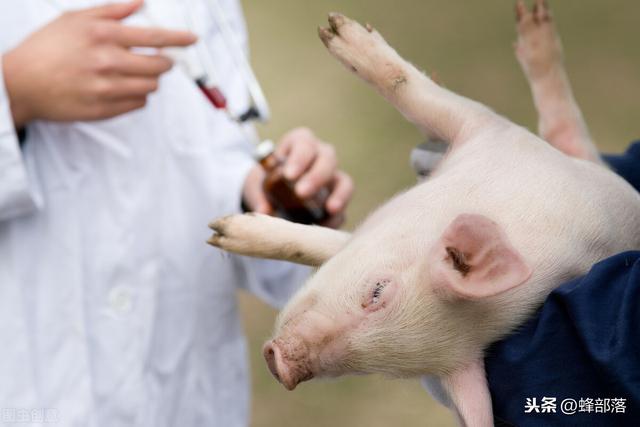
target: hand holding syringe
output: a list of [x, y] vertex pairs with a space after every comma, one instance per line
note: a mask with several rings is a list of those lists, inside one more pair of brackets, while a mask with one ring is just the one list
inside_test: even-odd
[[[148, 28], [125, 25], [121, 21], [137, 12], [144, 3], [140, 0], [66, 12], [55, 0], [49, 0], [50, 6], [59, 16], [33, 33], [15, 48], [2, 55], [3, 73], [15, 127], [20, 128], [37, 119], [53, 121], [80, 121], [110, 118], [145, 107], [148, 94], [157, 90], [159, 77], [171, 69], [173, 60], [190, 75], [199, 77], [197, 61], [190, 61], [185, 53], [194, 50], [190, 47], [198, 38], [192, 33], [161, 28]], [[301, 177], [315, 175], [309, 194], [315, 193], [317, 189], [330, 182], [334, 193], [343, 194], [329, 199], [331, 213], [340, 212], [350, 191], [343, 173], [336, 178], [327, 172], [327, 167], [336, 163], [327, 159], [333, 157], [332, 150], [319, 150], [326, 145], [308, 137], [290, 139], [290, 149], [284, 151], [288, 163], [300, 165], [300, 158], [316, 159], [303, 165], [299, 175], [288, 180], [297, 183]], [[238, 117], [230, 115], [236, 122], [245, 123], [251, 117], [268, 118], [268, 109], [258, 85], [246, 65], [243, 72], [237, 72], [244, 78], [253, 100], [253, 107]], [[258, 165], [253, 171], [253, 180], [247, 180], [246, 188], [253, 188], [252, 195], [260, 194], [255, 189], [262, 181]], [[256, 141], [256, 136], [249, 126], [243, 125], [247, 141]], [[153, 53], [142, 53], [134, 49], [141, 47], [161, 50]], [[237, 49], [230, 55], [244, 58], [243, 49]], [[227, 110], [223, 98], [212, 103]], [[38, 66], [34, 67], [33, 58], [38, 58]], [[202, 86], [207, 87], [210, 82], [205, 80]], [[220, 28], [229, 28], [225, 21]], [[303, 172], [310, 167], [310, 173]]]
[[[248, 62], [243, 47], [230, 27], [225, 11], [221, 8], [216, 0], [206, 0], [206, 4], [212, 21], [217, 26], [230, 58], [238, 73], [244, 81], [250, 94], [252, 104], [246, 111], [240, 114], [235, 114], [230, 111], [226, 98], [220, 86], [220, 80], [217, 72], [215, 56], [205, 40], [200, 40], [193, 46], [183, 49], [168, 49], [163, 52], [171, 57], [195, 83], [206, 97], [216, 109], [224, 110], [231, 119], [241, 124], [252, 120], [267, 121], [269, 117], [269, 108], [261, 88]], [[196, 28], [195, 21], [199, 18], [194, 15], [194, 9], [187, 4], [174, 4], [176, 15], [183, 16], [185, 25], [190, 28]], [[159, 21], [154, 15], [152, 8], [147, 5], [142, 10], [146, 18], [154, 25], [158, 25]]]
[[[36, 119], [58, 121], [97, 120], [116, 116], [143, 107], [149, 94], [157, 89], [159, 76], [171, 69], [171, 61], [162, 54], [144, 55], [132, 51], [131, 47], [148, 47], [160, 49], [175, 46], [189, 46], [197, 40], [196, 36], [189, 32], [168, 30], [160, 28], [144, 28], [125, 25], [120, 21], [136, 12], [142, 5], [141, 0], [127, 3], [119, 3], [65, 13], [33, 33], [16, 47], [3, 55], [2, 62], [5, 80], [15, 126], [19, 128]], [[33, 65], [37, 57], [37, 66]]]

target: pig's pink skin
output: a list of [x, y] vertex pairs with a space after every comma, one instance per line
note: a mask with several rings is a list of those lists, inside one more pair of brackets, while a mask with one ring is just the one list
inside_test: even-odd
[[492, 426], [493, 422], [491, 398], [488, 387], [484, 367], [484, 363], [482, 359], [476, 359], [467, 365], [446, 378], [443, 382], [444, 389], [451, 399], [452, 407], [458, 419], [459, 425], [468, 427], [477, 426]]
[[[281, 313], [274, 338], [296, 332], [287, 325], [304, 321], [306, 328], [315, 328], [309, 314], [318, 310], [325, 319], [336, 319], [362, 311], [363, 298], [372, 289], [367, 277], [392, 277], [398, 284], [392, 304], [368, 314], [361, 327], [345, 328], [324, 322], [313, 332], [318, 335], [343, 333], [341, 348], [317, 363], [316, 376], [344, 373], [379, 373], [392, 376], [409, 377], [429, 374], [447, 376], [480, 356], [488, 344], [499, 339], [519, 324], [535, 309], [554, 286], [585, 272], [598, 260], [637, 245], [640, 219], [634, 212], [640, 205], [637, 194], [616, 176], [598, 166], [566, 157], [518, 127], [506, 128], [499, 124], [497, 129], [487, 128], [484, 134], [452, 150], [446, 157], [437, 174], [428, 181], [394, 198], [370, 215], [356, 231], [346, 246], [324, 264]], [[447, 292], [447, 299], [435, 289], [451, 289], [437, 282], [438, 275], [431, 271], [437, 260], [429, 256], [456, 218], [467, 214], [480, 215], [495, 223], [500, 233], [508, 237], [508, 246], [529, 266], [498, 289], [483, 288], [462, 298], [461, 293]], [[546, 166], [544, 175], [534, 167], [513, 167], [533, 164]], [[311, 294], [315, 301], [313, 305], [304, 305]], [[463, 286], [476, 287], [480, 282], [470, 282]], [[599, 184], [583, 186], [586, 181]]]
[[[302, 234], [299, 227], [263, 227], [269, 222], [253, 220], [256, 232], [241, 235], [259, 237], [240, 247], [264, 246], [262, 252], [280, 260], [282, 253], [291, 253], [289, 259], [300, 259], [298, 252], [310, 252], [306, 258], [323, 265], [280, 314], [275, 332], [276, 356], [281, 363], [270, 363], [289, 389], [312, 374], [379, 373], [396, 377], [437, 376], [465, 426], [492, 426], [491, 403], [482, 364], [483, 349], [521, 324], [556, 286], [587, 271], [598, 260], [640, 246], [640, 196], [627, 183], [596, 163], [570, 158], [526, 130], [506, 120], [484, 106], [438, 86], [400, 57], [371, 26], [363, 27], [339, 14], [329, 15], [330, 28], [319, 28], [319, 34], [331, 53], [353, 72], [371, 84], [409, 120], [433, 137], [452, 143], [449, 152], [429, 180], [391, 199], [368, 217], [349, 240], [311, 228]], [[394, 278], [393, 300], [376, 308], [369, 302], [373, 276]], [[456, 227], [456, 222], [470, 215], [478, 219], [475, 227]], [[246, 230], [246, 221], [236, 221], [237, 230]], [[549, 110], [554, 121], [559, 109], [551, 105]], [[288, 249], [274, 251], [274, 240]], [[569, 115], [576, 111], [569, 102]], [[552, 138], [558, 147], [562, 138]], [[543, 87], [533, 88], [539, 95]]]
[[313, 371], [311, 365], [314, 358], [310, 355], [305, 342], [301, 340], [299, 335], [288, 335], [266, 343], [263, 350], [264, 355], [270, 370], [276, 379], [284, 385], [287, 390], [293, 390], [299, 383], [313, 378]]
[[345, 345], [340, 339], [346, 335], [348, 329], [360, 320], [357, 316], [346, 314], [341, 315], [337, 318], [330, 318], [310, 307], [304, 313], [296, 317], [294, 321], [287, 322], [283, 328], [282, 333], [275, 339], [266, 343], [263, 352], [271, 372], [288, 390], [292, 390], [301, 382], [306, 381], [320, 374], [325, 375], [331, 374], [323, 370], [323, 366], [335, 367], [335, 363], [344, 351]]
[[[348, 350], [348, 342], [346, 338], [356, 329], [366, 329], [371, 320], [381, 317], [392, 302], [397, 292], [398, 282], [385, 277], [369, 279], [370, 285], [362, 296], [359, 309], [347, 311], [335, 316], [327, 316], [315, 308], [316, 301], [315, 297], [307, 300], [303, 309], [284, 321], [281, 334], [277, 338], [266, 343], [262, 351], [271, 372], [288, 390], [292, 390], [301, 382], [309, 380], [316, 376], [337, 376], [345, 373], [340, 362]], [[372, 295], [375, 288], [380, 283], [385, 285], [375, 303]]]
[[[481, 362], [484, 349], [522, 323], [557, 285], [586, 272], [594, 263], [616, 253], [637, 248], [640, 243], [640, 197], [625, 181], [599, 165], [565, 156], [546, 142], [481, 105], [438, 86], [402, 58], [370, 27], [363, 27], [339, 14], [330, 14], [330, 28], [320, 28], [320, 36], [327, 47], [347, 68], [371, 84], [409, 120], [434, 137], [451, 143], [451, 147], [437, 171], [427, 181], [391, 199], [367, 218], [343, 247], [322, 266], [282, 311], [275, 332], [276, 341], [289, 335], [302, 337], [311, 370], [320, 375], [339, 373], [379, 373], [397, 377], [439, 375], [466, 425], [491, 425], [491, 405]], [[482, 250], [467, 257], [465, 248], [456, 246], [457, 251], [433, 251], [455, 233], [447, 233], [459, 218], [470, 213], [496, 225], [493, 231], [485, 233], [473, 228], [463, 232]], [[392, 303], [373, 311], [361, 308], [363, 296], [371, 287], [368, 276], [391, 276], [398, 283]], [[431, 269], [435, 264], [444, 262], [445, 272]], [[434, 289], [447, 289], [448, 299]], [[453, 239], [463, 246], [467, 238]], [[336, 345], [327, 356], [323, 351]], [[472, 400], [483, 395], [481, 404]], [[472, 270], [464, 268], [466, 258]]]

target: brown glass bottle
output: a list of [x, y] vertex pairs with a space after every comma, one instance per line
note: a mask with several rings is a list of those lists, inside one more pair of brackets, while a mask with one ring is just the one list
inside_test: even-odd
[[277, 216], [295, 222], [305, 224], [319, 224], [326, 220], [329, 216], [324, 207], [327, 198], [329, 193], [327, 189], [323, 189], [311, 199], [302, 199], [296, 195], [293, 183], [285, 178], [283, 171], [284, 159], [278, 157], [274, 152], [274, 144], [268, 140], [259, 144], [256, 150], [256, 156], [266, 173], [263, 183], [263, 189], [269, 202], [275, 208]]

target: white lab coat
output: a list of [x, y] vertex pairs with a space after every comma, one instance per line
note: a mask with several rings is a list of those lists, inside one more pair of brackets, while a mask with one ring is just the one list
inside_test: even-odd
[[[252, 163], [251, 147], [237, 127], [207, 103], [192, 81], [177, 67], [161, 78], [159, 91], [151, 96], [145, 109], [101, 122], [61, 124], [41, 121], [29, 124], [27, 142], [20, 148], [11, 119], [4, 81], [0, 77], [0, 343], [0, 425], [42, 425], [40, 421], [57, 421], [59, 426], [246, 426], [249, 406], [246, 346], [238, 317], [236, 293], [243, 286], [275, 305], [283, 304], [308, 272], [286, 264], [233, 257], [204, 244], [210, 233], [206, 224], [213, 218], [239, 211], [242, 183]], [[45, 0], [1, 1], [0, 6], [0, 53], [9, 50], [28, 34], [60, 13]], [[245, 88], [221, 43], [218, 32], [203, 12], [198, 33], [214, 46], [225, 92], [236, 107], [247, 100]], [[235, 0], [222, 1], [240, 38], [246, 40], [240, 8]], [[90, 6], [104, 1], [56, 0], [70, 8]], [[145, 24], [144, 16], [133, 16], [130, 23]]]

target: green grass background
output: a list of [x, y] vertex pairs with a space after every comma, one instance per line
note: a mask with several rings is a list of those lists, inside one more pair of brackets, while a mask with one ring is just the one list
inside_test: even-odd
[[[527, 84], [513, 56], [512, 43], [515, 39], [513, 1], [409, 0], [384, 1], [360, 0], [329, 1], [243, 0], [251, 37], [252, 61], [273, 109], [272, 123], [261, 128], [262, 136], [276, 139], [290, 128], [304, 124], [337, 147], [342, 167], [353, 176], [358, 189], [349, 211], [348, 228], [352, 228], [371, 210], [396, 192], [412, 184], [415, 180], [407, 162], [410, 149], [421, 140], [420, 134], [375, 93], [331, 58], [317, 38], [316, 29], [330, 11], [339, 11], [375, 26], [402, 55], [427, 72], [436, 71], [446, 87], [486, 104], [516, 122], [536, 130], [536, 117]], [[640, 66], [638, 22], [640, 18], [640, 1], [551, 0], [551, 5], [564, 43], [566, 62], [576, 96], [599, 147], [606, 151], [622, 151], [631, 140], [640, 137]], [[415, 381], [393, 380], [376, 377], [359, 377], [304, 383], [295, 392], [288, 392], [271, 377], [261, 357], [260, 346], [270, 334], [275, 312], [250, 296], [241, 296], [245, 325], [249, 334], [253, 381], [252, 425], [256, 427], [277, 426], [453, 426], [451, 415], [431, 400]]]

